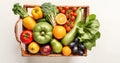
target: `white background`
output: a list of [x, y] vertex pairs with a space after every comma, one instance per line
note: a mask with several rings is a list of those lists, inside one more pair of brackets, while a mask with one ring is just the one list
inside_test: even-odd
[[[120, 5], [119, 0], [0, 0], [0, 63], [120, 63], [120, 28]], [[97, 39], [97, 44], [95, 48], [93, 48], [91, 52], [90, 50], [87, 57], [23, 57], [21, 56], [19, 44], [17, 42], [14, 35], [14, 27], [15, 23], [18, 18], [18, 16], [15, 16], [12, 11], [13, 4], [17, 2], [19, 2], [21, 5], [26, 4], [39, 4], [39, 5], [47, 1], [54, 3], [52, 4], [61, 5], [89, 5], [90, 7], [90, 13], [94, 13], [96, 14], [101, 26], [100, 27], [101, 37], [98, 41]]]

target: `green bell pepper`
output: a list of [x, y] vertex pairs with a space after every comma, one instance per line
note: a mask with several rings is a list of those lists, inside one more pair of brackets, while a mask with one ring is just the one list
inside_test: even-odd
[[45, 22], [40, 22], [38, 23], [37, 23], [33, 30], [33, 34], [34, 40], [40, 44], [45, 44], [49, 42], [50, 42], [50, 41], [52, 38], [52, 30], [53, 28], [49, 23]]

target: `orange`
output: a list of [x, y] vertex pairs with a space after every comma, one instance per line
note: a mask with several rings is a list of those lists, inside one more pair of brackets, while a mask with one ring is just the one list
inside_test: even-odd
[[58, 26], [58, 25], [53, 28], [53, 33], [54, 37], [58, 39], [62, 39], [66, 34], [66, 29], [62, 26]]
[[68, 46], [64, 46], [62, 50], [63, 55], [67, 56], [71, 55], [71, 51], [72, 52], [70, 47]]
[[58, 24], [62, 25], [66, 23], [67, 19], [65, 15], [61, 13], [59, 13], [55, 18], [55, 19], [57, 23]]

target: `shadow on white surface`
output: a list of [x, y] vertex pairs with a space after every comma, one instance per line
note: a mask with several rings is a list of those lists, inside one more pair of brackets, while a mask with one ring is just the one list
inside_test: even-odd
[[[44, 57], [40, 56], [42, 57], [28, 57], [26, 62], [29, 63], [81, 63], [79, 62], [84, 63], [88, 62], [87, 61], [87, 58], [86, 60], [84, 59], [88, 57], [81, 56], [69, 57]], [[74, 60], [75, 59], [77, 60]]]
[[30, 57], [28, 58], [27, 59], [27, 63], [58, 63], [56, 62], [61, 63], [69, 63], [70, 59], [67, 57]]

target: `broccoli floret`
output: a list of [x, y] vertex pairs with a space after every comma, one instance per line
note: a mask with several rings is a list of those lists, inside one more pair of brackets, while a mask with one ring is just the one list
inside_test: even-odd
[[20, 3], [18, 3], [14, 4], [14, 7], [12, 8], [12, 12], [13, 11], [15, 15], [21, 15], [19, 16], [23, 18], [29, 16], [27, 12], [23, 7], [18, 4]]
[[56, 25], [55, 18], [56, 16], [59, 12], [56, 6], [51, 4], [49, 1], [48, 3], [44, 3], [41, 5], [44, 16], [48, 22], [49, 21], [54, 27]]

